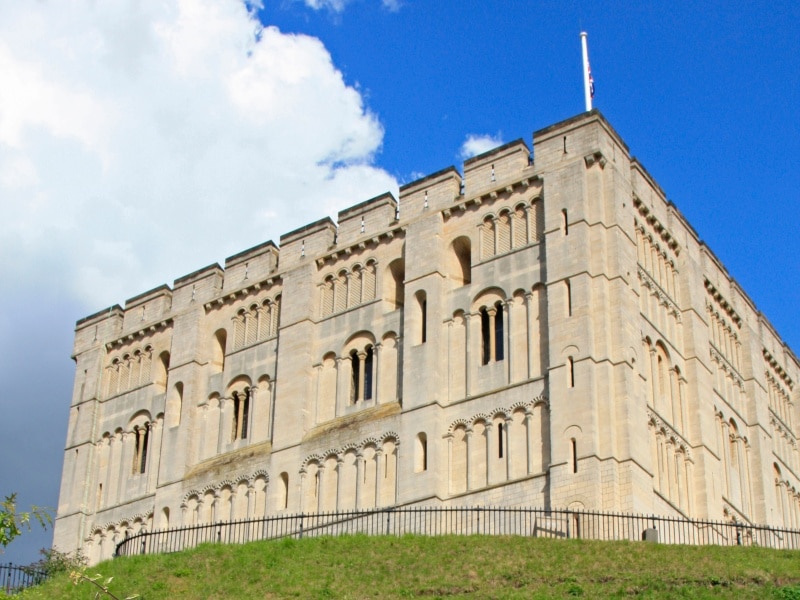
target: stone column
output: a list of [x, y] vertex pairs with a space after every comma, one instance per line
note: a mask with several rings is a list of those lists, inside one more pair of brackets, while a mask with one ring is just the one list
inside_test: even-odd
[[336, 503], [335, 510], [341, 510], [342, 504], [342, 496], [343, 490], [342, 477], [344, 461], [340, 456], [337, 456], [336, 470], [337, 476]]
[[496, 309], [493, 307], [486, 309], [489, 319], [489, 358], [488, 362], [491, 363], [496, 361], [496, 333], [495, 329]]
[[658, 375], [657, 373], [656, 352], [654, 346], [649, 346], [649, 355], [648, 359], [650, 363], [650, 398], [652, 407], [656, 409], [657, 386], [656, 384]]
[[465, 358], [464, 356], [465, 364], [465, 397], [468, 398], [471, 396], [471, 366], [472, 362], [471, 357], [471, 337], [470, 333], [471, 325], [471, 314], [466, 312], [464, 316], [465, 320]]
[[380, 371], [379, 366], [379, 358], [382, 351], [382, 343], [376, 343], [373, 347], [372, 383], [372, 399], [377, 405], [379, 402], [379, 375]]
[[317, 482], [316, 486], [317, 498], [317, 508], [316, 506], [317, 513], [322, 513], [324, 508], [324, 496], [326, 479], [325, 474], [325, 464], [319, 464], [317, 474]]
[[473, 433], [472, 427], [465, 430], [466, 446], [466, 457], [465, 461], [466, 477], [466, 489], [469, 490], [473, 489], [473, 481], [471, 453], [472, 453], [472, 444], [471, 440]]
[[533, 450], [532, 429], [533, 413], [530, 408], [526, 408], [525, 411], [526, 446], [527, 456], [527, 474], [529, 475], [533, 474]]
[[229, 442], [225, 441], [224, 433], [226, 429], [227, 420], [227, 410], [228, 398], [220, 397], [219, 402], [218, 437], [217, 450], [216, 454], [221, 454], [225, 445]]
[[123, 495], [129, 476], [132, 470], [132, 459], [130, 445], [131, 434], [127, 432], [121, 432], [119, 437], [120, 445], [119, 453], [120, 457], [118, 468], [118, 477], [116, 483], [116, 487], [114, 504], [118, 504]]
[[149, 442], [150, 447], [147, 453], [147, 461], [150, 467], [146, 467], [147, 475], [147, 482], [146, 491], [150, 492], [155, 490], [157, 485], [160, 466], [162, 443], [163, 428], [161, 427], [158, 418], [150, 423]]
[[535, 357], [533, 352], [534, 346], [534, 342], [538, 344], [538, 340], [535, 341], [532, 339], [534, 330], [533, 310], [532, 308], [533, 296], [532, 292], [525, 292], [525, 300], [527, 324], [526, 342], [527, 358], [527, 375], [529, 379], [533, 377], [535, 369], [534, 361]]
[[376, 470], [375, 493], [375, 507], [377, 508], [381, 506], [381, 482], [384, 476], [383, 452], [382, 448], [376, 448], [376, 452], [375, 456], [376, 460]]
[[336, 417], [345, 414], [345, 408], [349, 405], [351, 378], [351, 364], [350, 357], [336, 357]]
[[511, 481], [511, 472], [512, 458], [510, 452], [511, 446], [510, 442], [511, 432], [512, 418], [508, 415], [505, 420], [505, 426], [504, 447], [505, 454], [506, 474], [506, 481]]
[[362, 351], [357, 354], [359, 360], [358, 367], [358, 386], [356, 400], [357, 403], [363, 403], [365, 396], [365, 365], [366, 353]]
[[362, 509], [363, 505], [363, 501], [362, 497], [363, 493], [364, 465], [365, 461], [362, 450], [358, 450], [356, 456], [356, 479], [355, 502], [355, 508], [358, 510]]
[[486, 449], [486, 486], [490, 485], [494, 482], [493, 463], [494, 441], [493, 429], [494, 431], [493, 423], [490, 421], [486, 423], [486, 436], [487, 440]]
[[[306, 503], [306, 478], [307, 472], [304, 466], [299, 472], [300, 478], [300, 497], [299, 508], [301, 513], [306, 512], [307, 508]], [[287, 498], [288, 496], [288, 488], [287, 490]]]
[[447, 453], [448, 475], [448, 495], [452, 495], [453, 491], [452, 486], [452, 481], [454, 473], [453, 468], [453, 455], [452, 457], [453, 449], [452, 447], [453, 443], [453, 434], [449, 432], [446, 436], [447, 442]]
[[513, 299], [504, 301], [504, 316], [503, 339], [504, 359], [506, 363], [506, 383], [509, 384], [512, 382], [513, 371], [512, 370], [512, 361], [515, 357], [511, 357], [511, 318]]

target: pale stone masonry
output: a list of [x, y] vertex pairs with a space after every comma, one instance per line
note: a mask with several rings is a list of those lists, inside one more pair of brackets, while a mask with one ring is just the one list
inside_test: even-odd
[[76, 372], [54, 541], [62, 551], [83, 547], [93, 562], [109, 556], [126, 532], [281, 513], [407, 505], [494, 505], [586, 508], [736, 520], [790, 527], [800, 527], [797, 358], [601, 115], [594, 110], [534, 133], [532, 151], [521, 139], [464, 162], [463, 175], [452, 167], [401, 187], [399, 202], [389, 193], [339, 212], [338, 224], [326, 218], [227, 259], [224, 268], [212, 265], [77, 322], [75, 341]]

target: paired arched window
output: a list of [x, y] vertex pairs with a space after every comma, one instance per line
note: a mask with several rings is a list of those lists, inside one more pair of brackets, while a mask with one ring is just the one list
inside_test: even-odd
[[251, 391], [249, 387], [242, 391], [233, 393], [233, 409], [232, 432], [232, 440], [234, 441], [248, 438], [248, 431], [250, 407]]
[[147, 464], [147, 456], [149, 444], [150, 431], [149, 422], [139, 426], [135, 426], [133, 430], [135, 447], [134, 451], [133, 474], [141, 474], [145, 473]]
[[377, 264], [373, 258], [364, 265], [357, 264], [350, 269], [342, 269], [337, 273], [326, 276], [320, 286], [320, 316], [324, 317], [343, 311], [375, 299], [376, 288], [375, 281]]
[[366, 346], [365, 351], [352, 350], [350, 356], [352, 371], [351, 394], [350, 396], [351, 404], [355, 404], [362, 401], [372, 400], [373, 396], [373, 346]]
[[500, 361], [504, 359], [503, 341], [504, 339], [504, 318], [503, 303], [498, 300], [493, 306], [480, 308], [481, 328], [482, 352], [482, 364], [485, 365], [491, 362]]
[[501, 208], [497, 215], [486, 215], [480, 227], [480, 250], [481, 258], [486, 259], [540, 241], [543, 235], [543, 202], [539, 199], [535, 199], [530, 203], [521, 203], [512, 208]]

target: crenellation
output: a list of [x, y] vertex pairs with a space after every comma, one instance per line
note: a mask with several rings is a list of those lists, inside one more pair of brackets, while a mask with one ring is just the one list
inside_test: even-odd
[[765, 523], [777, 528], [800, 522], [800, 500], [788, 491], [800, 487], [798, 360], [761, 313], [598, 111], [588, 112], [534, 133], [534, 165], [527, 145], [518, 140], [464, 162], [465, 182], [453, 166], [401, 187], [399, 204], [389, 192], [340, 211], [337, 225], [328, 217], [282, 235], [280, 249], [269, 241], [181, 278], [77, 322], [74, 352], [76, 366], [55, 537], [59, 549], [85, 548], [93, 563], [110, 556], [114, 541], [145, 527], [174, 527], [281, 514], [411, 505], [524, 506], [625, 511]]
[[330, 252], [335, 246], [337, 239], [337, 229], [331, 218], [327, 217], [280, 236], [280, 261], [278, 265], [279, 271], [284, 272], [304, 262], [312, 261], [320, 255]]
[[415, 219], [425, 212], [434, 212], [447, 209], [461, 199], [462, 176], [455, 167], [452, 166], [404, 185], [400, 187], [400, 221], [405, 222]]
[[468, 198], [477, 197], [487, 193], [491, 196], [498, 193], [498, 188], [502, 190], [502, 185], [516, 182], [520, 180], [522, 175], [530, 166], [530, 152], [523, 139], [518, 139], [482, 154], [466, 160], [464, 164], [464, 190], [463, 195]]
[[173, 284], [172, 311], [176, 313], [189, 309], [195, 305], [202, 306], [217, 296], [222, 288], [225, 272], [219, 265], [215, 263], [175, 280]]
[[378, 235], [391, 228], [397, 221], [396, 216], [398, 203], [391, 193], [386, 193], [346, 209], [338, 212], [338, 229], [336, 246], [344, 248], [360, 240]]
[[278, 267], [279, 250], [271, 240], [229, 257], [225, 261], [224, 281], [222, 289], [226, 292], [250, 285], [273, 274]]
[[116, 304], [77, 321], [75, 329], [75, 336], [73, 358], [93, 347], [101, 346], [104, 340], [118, 336], [122, 329], [124, 316], [124, 311], [120, 305]]
[[128, 332], [140, 328], [145, 324], [160, 320], [170, 313], [172, 306], [172, 290], [168, 285], [164, 284], [153, 289], [128, 299], [125, 304], [125, 308], [123, 324], [123, 332]]

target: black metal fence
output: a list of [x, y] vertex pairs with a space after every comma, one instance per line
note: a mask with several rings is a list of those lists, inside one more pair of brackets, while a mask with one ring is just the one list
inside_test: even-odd
[[399, 507], [394, 508], [323, 513], [306, 513], [269, 516], [259, 519], [203, 524], [138, 533], [125, 539], [116, 546], [115, 556], [174, 552], [192, 548], [203, 543], [243, 543], [260, 540], [358, 534], [375, 535], [511, 535], [556, 538], [577, 538], [599, 540], [646, 540], [672, 544], [701, 545], [753, 545], [779, 549], [800, 549], [800, 531], [739, 523], [607, 512], [497, 507]]
[[0, 590], [7, 595], [15, 594], [29, 587], [43, 582], [47, 577], [46, 573], [28, 567], [18, 566], [9, 563], [5, 565], [0, 564]]

